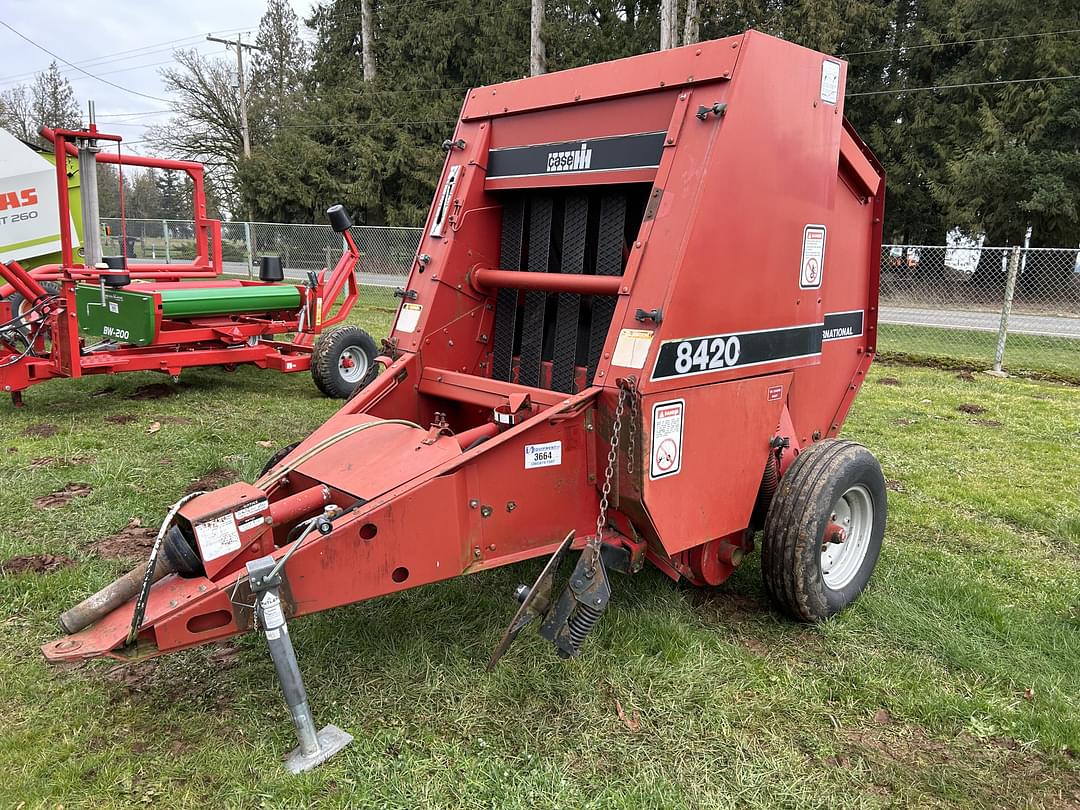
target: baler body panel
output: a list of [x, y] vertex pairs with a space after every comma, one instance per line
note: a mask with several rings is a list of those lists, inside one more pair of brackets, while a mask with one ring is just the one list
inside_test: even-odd
[[[751, 516], [771, 453], [784, 469], [803, 447], [837, 432], [876, 350], [877, 264], [885, 183], [880, 168], [843, 121], [844, 62], [756, 33], [469, 91], [386, 349], [385, 371], [259, 482], [273, 510], [317, 487], [343, 511], [328, 534], [305, 541], [284, 568], [291, 594], [285, 614], [300, 615], [553, 552], [571, 529], [581, 544], [594, 537], [605, 483], [610, 489], [609, 511], [599, 539], [635, 550], [673, 577], [697, 578], [692, 557], [707, 544], [730, 540], [748, 551]], [[143, 623], [142, 640], [160, 652], [250, 628], [250, 613], [235, 605], [229, 623], [215, 627], [186, 602], [183, 625], [157, 598]], [[220, 611], [220, 594], [243, 583], [245, 563], [269, 551], [281, 558], [298, 523], [283, 519], [213, 561], [205, 615]], [[107, 638], [90, 630], [45, 647], [50, 658], [82, 657], [116, 649], [116, 620]], [[373, 419], [416, 422], [416, 426], [383, 425], [350, 433]], [[201, 497], [180, 510], [183, 517], [197, 509]]]

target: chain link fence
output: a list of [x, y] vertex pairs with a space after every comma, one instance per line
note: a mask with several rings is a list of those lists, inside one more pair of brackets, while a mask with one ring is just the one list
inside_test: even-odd
[[1073, 249], [885, 245], [881, 254], [880, 351], [920, 358], [960, 361], [979, 367], [1041, 373], [1080, 380], [1080, 251]]
[[[884, 245], [881, 253], [880, 349], [884, 354], [958, 362], [980, 367], [1049, 374], [1080, 381], [1080, 251], [1072, 249]], [[259, 255], [280, 255], [288, 278], [303, 279], [308, 272], [334, 266], [344, 251], [343, 239], [328, 226], [269, 223], [222, 222], [222, 245], [225, 273], [249, 277], [256, 274]], [[352, 231], [363, 256], [361, 276], [364, 304], [396, 310], [393, 288], [403, 286], [419, 244], [421, 228], [355, 226]], [[192, 259], [196, 249], [191, 221], [127, 220], [125, 255], [136, 261], [180, 262]], [[121, 252], [120, 221], [106, 220], [105, 253], [115, 255]]]
[[[222, 222], [222, 255], [225, 274], [254, 278], [258, 272], [258, 258], [263, 255], [280, 255], [287, 279], [303, 280], [311, 272], [334, 266], [345, 251], [344, 239], [327, 225], [306, 225], [271, 223]], [[419, 243], [421, 228], [355, 226], [350, 230], [362, 254], [360, 279], [362, 300], [365, 306], [396, 309], [397, 301], [393, 294], [394, 288], [403, 286]], [[196, 247], [193, 222], [183, 220], [128, 219], [122, 234], [119, 219], [102, 219], [106, 233], [103, 246], [105, 255], [126, 255], [135, 262], [148, 261], [169, 263], [190, 261], [195, 255]]]

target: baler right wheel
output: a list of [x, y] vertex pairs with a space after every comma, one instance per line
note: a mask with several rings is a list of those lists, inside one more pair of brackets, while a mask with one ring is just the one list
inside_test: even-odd
[[315, 344], [311, 362], [311, 371], [314, 382], [321, 392], [332, 398], [347, 399], [358, 383], [362, 381], [373, 364], [378, 351], [375, 342], [368, 333], [356, 326], [342, 325], [322, 334]]
[[862, 445], [846, 440], [830, 439], [815, 444], [802, 451], [781, 479], [766, 518], [762, 548], [762, 576], [772, 599], [793, 618], [809, 622], [821, 621], [839, 612], [855, 600], [866, 586], [879, 556], [886, 522], [887, 499], [883, 474], [875, 457]]
[[262, 478], [275, 467], [302, 442], [297, 441], [282, 447], [273, 453], [264, 465], [258, 477]]

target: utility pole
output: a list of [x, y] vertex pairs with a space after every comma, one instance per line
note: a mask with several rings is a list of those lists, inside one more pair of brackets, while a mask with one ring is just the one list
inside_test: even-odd
[[250, 158], [250, 138], [247, 109], [247, 99], [245, 75], [243, 61], [243, 53], [244, 49], [253, 50], [264, 50], [256, 45], [243, 42], [240, 34], [238, 33], [235, 41], [223, 39], [207, 35], [206, 40], [223, 44], [228, 47], [235, 48], [236, 53], [241, 130], [244, 158]]
[[675, 39], [677, 27], [677, 17], [676, 4], [675, 0], [661, 0], [660, 13], [660, 50], [664, 50], [669, 49], [675, 46]]
[[532, 0], [531, 5], [530, 30], [530, 76], [540, 75], [546, 72], [546, 51], [542, 36], [542, 29], [545, 13], [545, 0]]
[[371, 5], [371, 0], [361, 0], [361, 32], [363, 80], [368, 83], [376, 77], [376, 66], [373, 48], [373, 19]]

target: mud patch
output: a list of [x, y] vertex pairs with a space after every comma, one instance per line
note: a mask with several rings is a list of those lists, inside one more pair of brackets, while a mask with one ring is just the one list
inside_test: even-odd
[[143, 561], [148, 558], [157, 534], [156, 530], [142, 526], [141, 521], [137, 518], [132, 518], [127, 525], [119, 532], [96, 542], [91, 546], [97, 555], [104, 558]]
[[94, 461], [93, 457], [82, 454], [76, 454], [67, 458], [59, 456], [46, 456], [33, 459], [27, 466], [31, 469], [36, 469], [53, 466], [69, 466], [82, 464]]
[[36, 438], [49, 438], [55, 436], [60, 432], [60, 428], [54, 424], [43, 423], [27, 427], [24, 431], [25, 436]]
[[129, 414], [112, 414], [104, 417], [104, 421], [105, 421], [111, 424], [120, 425], [128, 424], [136, 420], [136, 416]]
[[121, 695], [130, 695], [134, 693], [144, 691], [154, 676], [156, 668], [156, 661], [145, 661], [140, 663], [130, 664], [121, 664], [113, 667], [106, 671], [104, 678], [118, 685]]
[[5, 576], [26, 573], [44, 574], [74, 565], [74, 560], [62, 555], [22, 555], [14, 557], [0, 563], [0, 576]]
[[[1022, 796], [1034, 806], [1080, 807], [1080, 777], [1072, 769], [1064, 768], [1034, 749], [1009, 738], [978, 739], [962, 733], [949, 740], [935, 739], [924, 729], [899, 722], [884, 709], [879, 709], [869, 728], [841, 730], [840, 750], [821, 760], [847, 763], [852, 767], [864, 767], [881, 776], [876, 780], [877, 787], [892, 788], [889, 771], [896, 768], [905, 773], [925, 772], [931, 766], [938, 774], [946, 774], [951, 788], [967, 796], [966, 805], [998, 806], [1001, 796]], [[1000, 780], [985, 780], [986, 773], [1000, 774]]]
[[877, 383], [881, 385], [892, 386], [898, 386], [903, 385], [899, 379], [892, 377], [884, 377], [877, 380]]
[[226, 642], [217, 646], [208, 656], [208, 660], [217, 670], [230, 668], [236, 665], [240, 662], [241, 648], [236, 644]]
[[42, 509], [56, 509], [64, 506], [77, 497], [87, 497], [92, 491], [92, 487], [84, 483], [69, 483], [62, 489], [34, 499], [33, 503], [35, 507]]
[[1005, 424], [999, 420], [989, 419], [975, 419], [974, 423], [985, 427], [989, 427], [994, 428], [1001, 427]]
[[897, 479], [886, 479], [885, 484], [887, 490], [900, 493], [905, 492], [906, 490], [903, 482]]
[[955, 375], [957, 380], [968, 381], [973, 381], [976, 379], [974, 373], [965, 370], [960, 372]]
[[157, 422], [163, 425], [167, 424], [178, 425], [190, 425], [194, 423], [193, 419], [181, 416], [163, 416], [157, 418]]
[[100, 397], [108, 396], [116, 392], [116, 388], [112, 386], [107, 386], [96, 391], [90, 395], [95, 398]]
[[129, 400], [155, 400], [165, 398], [174, 395], [178, 393], [178, 389], [170, 385], [163, 383], [152, 383], [139, 386], [132, 393], [125, 398]]
[[690, 602], [709, 623], [730, 624], [740, 624], [749, 620], [762, 617], [770, 612], [769, 606], [760, 599], [744, 594], [727, 592], [717, 589], [700, 588], [694, 587], [690, 592]]
[[185, 491], [185, 495], [197, 491], [209, 491], [214, 490], [235, 482], [239, 479], [237, 472], [233, 470], [225, 468], [216, 468], [197, 479], [190, 484]]
[[957, 406], [957, 411], [968, 414], [981, 414], [986, 412], [986, 408], [974, 403], [963, 403]]

